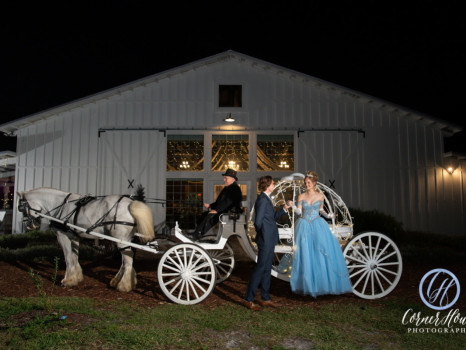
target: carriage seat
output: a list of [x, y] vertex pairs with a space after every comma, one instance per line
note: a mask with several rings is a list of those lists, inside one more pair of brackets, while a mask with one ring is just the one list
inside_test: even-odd
[[246, 208], [240, 207], [221, 214], [219, 218], [219, 222], [210, 229], [207, 234], [204, 235], [201, 240], [204, 241], [208, 241], [211, 243], [218, 243], [223, 235], [224, 230], [235, 233], [236, 231], [236, 225], [237, 221], [244, 217], [243, 212], [244, 214]]
[[232, 207], [228, 212], [228, 216], [230, 220], [234, 220], [235, 221], [239, 219], [242, 213], [243, 214], [246, 208], [242, 207], [238, 206], [240, 207]]
[[216, 235], [218, 240], [221, 236], [225, 226], [230, 225], [232, 225], [232, 228], [233, 232], [236, 232], [236, 224], [237, 222], [245, 211], [245, 207], [233, 207], [227, 212], [220, 215], [219, 222], [213, 229], [216, 230]]
[[229, 220], [232, 220], [233, 222], [233, 232], [236, 232], [236, 221], [240, 219], [242, 213], [243, 214], [245, 212], [245, 208], [243, 207], [237, 206], [239, 207], [233, 207], [229, 210], [228, 215]]

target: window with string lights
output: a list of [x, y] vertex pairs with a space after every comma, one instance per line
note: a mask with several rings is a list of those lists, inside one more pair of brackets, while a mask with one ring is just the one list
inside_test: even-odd
[[188, 229], [196, 227], [198, 223], [198, 219], [201, 215], [203, 210], [203, 179], [172, 179], [168, 178], [166, 182], [166, 223], [168, 227], [174, 227], [177, 220], [181, 229]]
[[228, 168], [238, 171], [249, 171], [249, 139], [248, 135], [212, 135], [212, 171], [224, 171]]
[[203, 171], [204, 153], [204, 135], [167, 135], [167, 171]]
[[257, 167], [258, 171], [294, 171], [294, 135], [257, 135]]

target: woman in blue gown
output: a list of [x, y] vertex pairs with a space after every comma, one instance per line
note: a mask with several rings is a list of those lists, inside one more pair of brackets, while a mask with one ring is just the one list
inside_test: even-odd
[[320, 217], [320, 212], [325, 214], [323, 209], [324, 201], [324, 195], [315, 187], [319, 176], [314, 172], [307, 172], [304, 180], [307, 191], [298, 196], [297, 206], [294, 206], [295, 212], [301, 215], [295, 226], [295, 243], [290, 282], [292, 291], [299, 294], [312, 295], [315, 299], [318, 295], [335, 294], [340, 294], [352, 292], [352, 288], [342, 251], [337, 239], [331, 233], [328, 223]]

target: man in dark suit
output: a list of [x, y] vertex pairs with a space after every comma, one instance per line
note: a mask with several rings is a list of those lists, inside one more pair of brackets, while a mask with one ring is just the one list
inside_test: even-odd
[[263, 306], [278, 307], [282, 305], [271, 300], [269, 294], [271, 278], [271, 271], [273, 260], [275, 246], [278, 242], [279, 238], [278, 229], [276, 221], [279, 217], [285, 214], [287, 209], [291, 206], [291, 201], [287, 201], [284, 207], [275, 213], [270, 195], [274, 187], [274, 182], [271, 176], [266, 175], [259, 179], [259, 188], [262, 192], [257, 199], [254, 206], [255, 216], [256, 241], [258, 248], [258, 257], [257, 262], [250, 279], [244, 299], [245, 306], [252, 310], [256, 311], [260, 309], [260, 306], [254, 303], [255, 294], [259, 286], [262, 300], [258, 303]]
[[231, 209], [238, 211], [240, 210], [242, 198], [242, 193], [240, 188], [236, 181], [238, 180], [236, 171], [232, 169], [227, 169], [225, 173], [223, 174], [225, 186], [218, 196], [215, 202], [210, 204], [204, 202], [204, 207], [209, 210], [204, 213], [199, 224], [191, 237], [194, 240], [198, 240], [214, 226], [219, 220], [220, 215], [227, 212]]

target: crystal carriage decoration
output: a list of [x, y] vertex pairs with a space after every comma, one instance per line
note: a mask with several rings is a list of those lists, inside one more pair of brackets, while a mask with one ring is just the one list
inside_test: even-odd
[[[352, 218], [346, 205], [338, 194], [327, 186], [317, 181], [317, 187], [324, 195], [325, 200], [324, 207], [324, 211], [330, 216], [327, 220], [331, 231], [339, 241], [340, 244], [343, 248], [353, 235], [353, 225]], [[276, 208], [283, 206], [287, 200], [292, 200], [295, 204], [299, 195], [306, 191], [304, 183], [304, 175], [299, 173], [295, 173], [281, 179], [275, 187], [271, 195], [272, 202]], [[297, 220], [293, 210], [288, 210], [287, 215], [277, 222], [280, 233], [289, 231], [294, 228], [295, 221]], [[254, 212], [254, 208], [250, 212], [248, 233], [254, 239], [255, 233], [253, 222]], [[288, 237], [289, 243], [293, 244], [293, 237]]]

